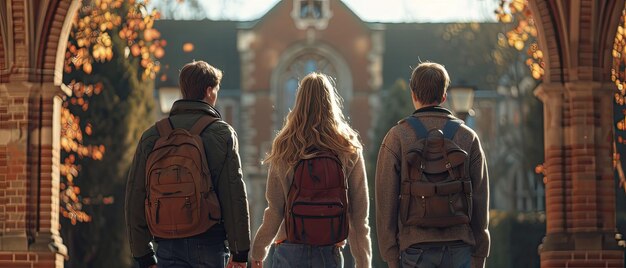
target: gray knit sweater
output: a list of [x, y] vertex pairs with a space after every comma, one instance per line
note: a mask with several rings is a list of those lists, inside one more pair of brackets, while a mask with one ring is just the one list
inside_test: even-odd
[[[355, 260], [356, 268], [367, 268], [371, 267], [371, 249], [370, 230], [368, 220], [369, 203], [366, 173], [362, 152], [359, 151], [343, 161], [344, 174], [348, 175], [349, 229], [348, 240], [350, 244], [351, 252]], [[284, 221], [283, 223], [285, 202], [292, 182], [292, 178], [291, 174], [285, 177], [282, 176], [270, 166], [267, 182], [266, 191], [266, 198], [269, 206], [265, 209], [263, 221], [256, 234], [252, 244], [251, 253], [251, 258], [255, 261], [264, 260], [267, 256], [269, 247], [273, 242], [285, 240], [286, 236]]]
[[[384, 139], [378, 156], [376, 176], [376, 219], [379, 248], [383, 259], [388, 263], [389, 267], [398, 267], [400, 253], [413, 244], [427, 242], [437, 242], [461, 240], [473, 246], [473, 252], [472, 267], [483, 267], [485, 259], [489, 253], [490, 239], [488, 229], [488, 205], [489, 195], [487, 166], [484, 154], [477, 136], [475, 132], [465, 125], [461, 126], [453, 139], [463, 150], [467, 151], [470, 157], [470, 173], [473, 189], [473, 214], [469, 225], [459, 225], [447, 228], [422, 228], [415, 226], [404, 226], [398, 219], [398, 199], [401, 179], [399, 174], [405, 174], [407, 168], [405, 156], [411, 145], [417, 142], [417, 138], [411, 127], [406, 123], [399, 123], [390, 130]], [[418, 117], [427, 128], [442, 128], [446, 121], [454, 118], [448, 111], [440, 107], [430, 107], [417, 111], [413, 116]]]

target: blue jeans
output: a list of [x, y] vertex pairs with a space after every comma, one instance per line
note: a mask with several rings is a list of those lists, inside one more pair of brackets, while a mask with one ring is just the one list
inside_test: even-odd
[[437, 244], [430, 244], [416, 244], [411, 246], [401, 253], [401, 268], [471, 268], [471, 245], [455, 243], [448, 245], [439, 243]]
[[341, 252], [341, 248], [333, 245], [329, 246], [314, 246], [301, 244], [281, 243], [276, 245], [272, 262], [272, 268], [289, 268], [293, 267], [304, 268], [343, 268], [343, 257]]
[[197, 238], [185, 238], [181, 239], [168, 239], [159, 241], [156, 254], [159, 268], [225, 268], [228, 261], [229, 255], [223, 242], [216, 243], [215, 241]]

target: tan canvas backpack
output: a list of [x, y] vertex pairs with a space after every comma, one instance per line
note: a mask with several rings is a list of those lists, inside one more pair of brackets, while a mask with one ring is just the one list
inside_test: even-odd
[[472, 185], [469, 176], [469, 160], [467, 152], [463, 150], [452, 140], [463, 121], [458, 120], [448, 120], [443, 128], [427, 130], [418, 118], [411, 116], [404, 120], [414, 130], [418, 138], [417, 143], [407, 153], [406, 158], [408, 167], [402, 177], [400, 199], [400, 218], [402, 224], [423, 227], [448, 227], [461, 224], [467, 224], [471, 221], [472, 209]]

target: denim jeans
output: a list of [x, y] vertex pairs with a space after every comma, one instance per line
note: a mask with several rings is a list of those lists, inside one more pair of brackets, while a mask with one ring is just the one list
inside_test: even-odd
[[448, 245], [438, 243], [440, 244], [416, 244], [411, 246], [401, 253], [401, 267], [404, 268], [471, 268], [471, 246], [463, 243], [456, 243]]
[[276, 244], [272, 262], [272, 268], [289, 268], [293, 267], [304, 268], [343, 268], [343, 258], [341, 248], [333, 245], [329, 246], [315, 246], [300, 244], [285, 243]]
[[159, 268], [225, 268], [228, 261], [229, 255], [223, 242], [217, 242], [206, 239], [196, 238], [185, 238], [181, 239], [168, 239], [159, 241], [156, 254]]

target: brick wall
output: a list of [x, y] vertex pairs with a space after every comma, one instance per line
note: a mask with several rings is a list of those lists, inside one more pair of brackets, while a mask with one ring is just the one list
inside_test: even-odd
[[4, 20], [3, 25], [10, 27], [0, 32], [0, 267], [62, 267], [66, 250], [59, 235], [59, 197], [60, 125], [59, 114], [61, 101], [59, 97], [62, 93], [58, 85], [52, 85], [57, 52], [63, 48], [68, 33], [62, 31], [79, 6], [79, 0], [51, 0], [43, 3], [19, 0], [10, 0], [0, 6], [0, 20]]
[[63, 257], [57, 254], [57, 255], [50, 253], [22, 252], [5, 252], [0, 252], [0, 267], [23, 268], [63, 267]]
[[[60, 99], [49, 93], [43, 94], [37, 92], [54, 92], [52, 85], [40, 87], [17, 87], [24, 84], [0, 84], [0, 267], [59, 267], [63, 265], [63, 254], [65, 250], [59, 237], [58, 212], [59, 200], [59, 145], [54, 145], [55, 137], [57, 141], [60, 133], [55, 133], [54, 118], [60, 107]], [[60, 249], [54, 253], [48, 248], [52, 244]]]
[[5, 167], [0, 174], [1, 183], [4, 185], [1, 206], [4, 211], [2, 215], [4, 220], [1, 225], [2, 239], [2, 249], [26, 249], [27, 245], [26, 236], [26, 218], [27, 168], [27, 130], [28, 122], [26, 115], [28, 108], [26, 95], [21, 92], [8, 89], [18, 85], [13, 84], [7, 84], [2, 97], [4, 103], [8, 109], [4, 112], [0, 113], [0, 130], [3, 135], [2, 141], [0, 141], [0, 161], [6, 163]]
[[620, 250], [616, 251], [596, 251], [590, 250], [588, 251], [556, 251], [544, 253], [542, 256], [541, 265], [542, 268], [560, 268], [564, 267], [575, 268], [589, 268], [593, 267], [614, 268], [623, 268], [623, 251]]

